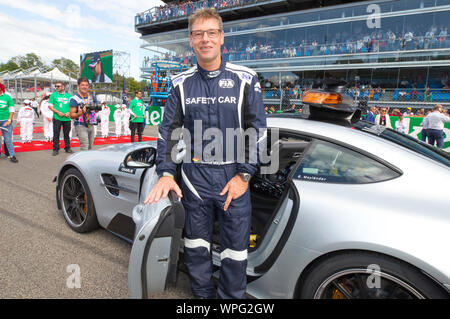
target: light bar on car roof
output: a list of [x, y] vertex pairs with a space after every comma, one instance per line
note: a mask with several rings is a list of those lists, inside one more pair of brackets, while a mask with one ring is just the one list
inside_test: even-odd
[[332, 92], [316, 91], [313, 90], [305, 92], [302, 96], [302, 102], [308, 104], [323, 104], [330, 107], [334, 107], [342, 103], [343, 99], [341, 94]]

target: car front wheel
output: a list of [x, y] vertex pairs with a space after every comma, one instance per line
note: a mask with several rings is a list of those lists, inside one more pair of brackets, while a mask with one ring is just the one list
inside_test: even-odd
[[361, 253], [351, 252], [343, 254], [339, 254], [323, 260], [310, 269], [302, 283], [300, 289], [299, 297], [306, 299], [404, 299], [449, 298], [448, 294], [431, 279], [414, 267], [399, 260], [380, 254], [359, 252]]
[[90, 191], [86, 181], [81, 173], [77, 169], [71, 168], [64, 173], [62, 177], [60, 186], [61, 192], [60, 202], [64, 217], [69, 226], [75, 231], [81, 233], [89, 232], [98, 228], [97, 218], [94, 205]]

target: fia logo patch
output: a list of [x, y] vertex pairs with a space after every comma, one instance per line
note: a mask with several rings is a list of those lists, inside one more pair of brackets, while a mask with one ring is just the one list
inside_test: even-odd
[[224, 88], [233, 88], [235, 84], [235, 82], [231, 79], [221, 79], [219, 82], [219, 87]]

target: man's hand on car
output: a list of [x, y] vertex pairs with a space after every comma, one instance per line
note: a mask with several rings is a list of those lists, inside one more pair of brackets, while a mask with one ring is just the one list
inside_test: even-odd
[[178, 185], [175, 181], [173, 177], [167, 176], [162, 176], [158, 181], [147, 196], [144, 202], [146, 204], [151, 204], [158, 201], [162, 198], [166, 198], [171, 190], [175, 191], [178, 197], [182, 198], [182, 191]]

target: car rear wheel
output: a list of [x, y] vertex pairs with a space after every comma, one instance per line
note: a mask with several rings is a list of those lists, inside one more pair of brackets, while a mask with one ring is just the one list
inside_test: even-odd
[[431, 279], [414, 267], [401, 261], [384, 255], [372, 253], [357, 253], [351, 252], [349, 253], [336, 255], [321, 261], [310, 270], [301, 285], [299, 297], [307, 299], [414, 299], [437, 298], [448, 298], [449, 296]]
[[60, 202], [64, 217], [69, 226], [76, 232], [83, 233], [97, 229], [99, 227], [94, 205], [90, 191], [86, 181], [82, 174], [77, 169], [71, 168], [64, 173], [61, 180], [62, 181], [60, 186], [61, 192]]

